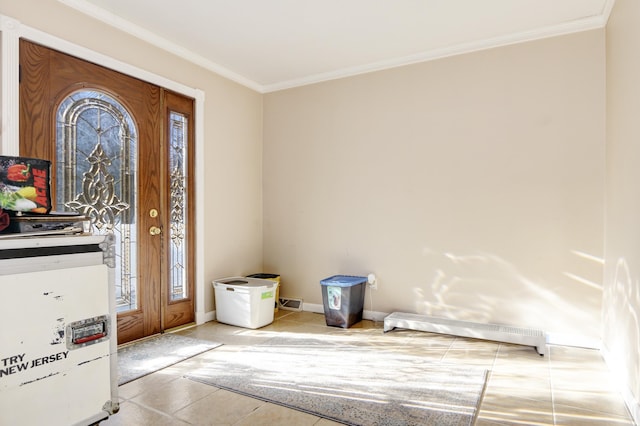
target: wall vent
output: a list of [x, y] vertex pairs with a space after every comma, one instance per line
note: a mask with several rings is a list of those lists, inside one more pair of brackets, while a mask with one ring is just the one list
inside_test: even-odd
[[299, 311], [297, 312], [302, 311], [303, 307], [303, 303], [302, 299], [286, 298], [279, 298], [279, 308], [284, 310]]

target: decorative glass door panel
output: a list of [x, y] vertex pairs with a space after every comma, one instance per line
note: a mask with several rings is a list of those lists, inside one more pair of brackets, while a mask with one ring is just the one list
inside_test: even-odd
[[117, 330], [118, 342], [123, 343], [162, 332], [194, 321], [193, 274], [194, 267], [193, 174], [193, 100], [146, 82], [25, 40], [20, 40], [20, 155], [52, 161], [52, 192], [55, 202], [54, 209], [80, 212], [91, 219], [94, 234], [113, 232], [116, 238], [117, 273], [116, 286], [118, 305]]
[[116, 243], [116, 295], [118, 312], [138, 310], [137, 285], [136, 215], [137, 135], [136, 126], [131, 115], [123, 105], [107, 94], [98, 91], [82, 90], [71, 94], [60, 103], [56, 115], [56, 208], [78, 212], [90, 218], [94, 234], [114, 232]]
[[188, 203], [187, 180], [189, 168], [187, 142], [189, 138], [188, 131], [188, 117], [172, 110], [169, 115], [169, 168], [170, 174], [169, 195], [170, 221], [169, 226], [170, 230], [169, 247], [169, 286], [170, 302], [189, 298], [187, 266], [188, 249], [185, 243], [186, 233], [186, 222], [188, 215]]
[[194, 185], [193, 176], [193, 100], [167, 91], [164, 98], [167, 126], [165, 134], [165, 166], [167, 171], [166, 188], [164, 201], [166, 214], [165, 227], [167, 231], [165, 237], [166, 257], [167, 261], [164, 288], [166, 304], [163, 315], [164, 324], [168, 328], [178, 326], [186, 320], [185, 312], [194, 312], [195, 304], [193, 287], [194, 249], [193, 192]]

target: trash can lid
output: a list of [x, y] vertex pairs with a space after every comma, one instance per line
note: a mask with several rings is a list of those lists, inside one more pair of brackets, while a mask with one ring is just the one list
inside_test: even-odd
[[334, 276], [321, 280], [321, 285], [329, 286], [348, 287], [353, 286], [367, 282], [367, 277], [356, 276], [342, 275], [334, 275]]
[[270, 278], [278, 278], [279, 276], [278, 274], [262, 273], [258, 273], [254, 274], [252, 274], [247, 276], [247, 277], [252, 278], [269, 279]]

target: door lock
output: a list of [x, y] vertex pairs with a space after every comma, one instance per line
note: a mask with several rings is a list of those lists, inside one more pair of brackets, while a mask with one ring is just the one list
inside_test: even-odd
[[149, 229], [149, 234], [153, 236], [153, 235], [157, 235], [161, 234], [162, 231], [161, 228], [155, 226], [151, 226]]

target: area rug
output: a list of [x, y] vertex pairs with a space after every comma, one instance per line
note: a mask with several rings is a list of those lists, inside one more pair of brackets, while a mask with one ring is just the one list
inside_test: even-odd
[[174, 334], [161, 334], [161, 335], [118, 348], [118, 386], [129, 382], [214, 348], [222, 345], [218, 343]]
[[315, 339], [275, 339], [262, 345], [239, 348], [225, 346], [207, 354], [208, 365], [186, 375], [189, 379], [315, 415], [348, 425], [440, 425], [472, 425], [484, 390], [487, 372], [483, 369], [462, 367], [430, 361], [423, 358], [378, 348], [374, 350], [353, 346], [327, 344]]

